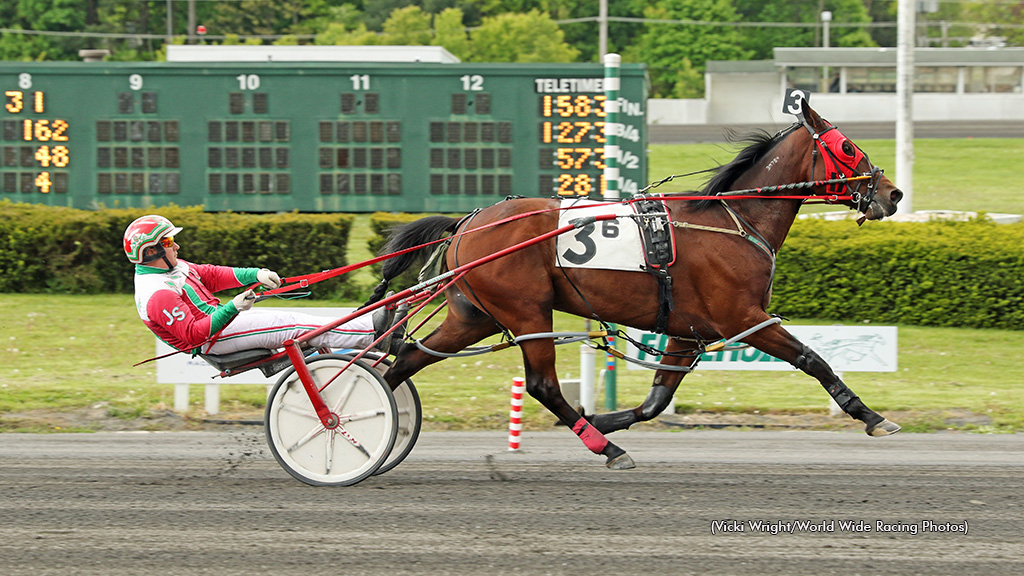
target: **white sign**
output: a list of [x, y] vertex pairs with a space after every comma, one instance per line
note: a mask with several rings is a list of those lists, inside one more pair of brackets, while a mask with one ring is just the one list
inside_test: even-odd
[[[556, 266], [571, 268], [571, 267], [633, 271], [643, 271], [644, 259], [638, 225], [628, 217], [594, 222], [576, 230], [559, 235], [556, 239]], [[563, 200], [557, 227], [563, 227], [580, 217], [614, 214], [625, 216], [634, 214], [630, 205], [578, 200]], [[596, 204], [592, 207], [580, 208], [580, 205]]]
[[[898, 365], [897, 326], [818, 326], [792, 325], [785, 327], [787, 331], [822, 357], [835, 372], [895, 372]], [[794, 370], [791, 364], [753, 348], [740, 349], [702, 354], [697, 370]], [[667, 336], [650, 333], [630, 328], [628, 332], [629, 336], [647, 345], [664, 350], [667, 343]], [[642, 352], [629, 343], [626, 350], [629, 356], [649, 361], [658, 361], [661, 356], [653, 357]], [[646, 369], [633, 363], [627, 363], [627, 369]]]

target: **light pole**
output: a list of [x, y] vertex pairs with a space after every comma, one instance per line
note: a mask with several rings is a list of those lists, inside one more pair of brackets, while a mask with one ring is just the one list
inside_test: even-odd
[[599, 47], [598, 62], [603, 64], [605, 56], [608, 51], [608, 9], [607, 0], [600, 0], [599, 7], [599, 15], [598, 19], [599, 25]]
[[822, 45], [825, 49], [830, 47], [830, 23], [832, 19], [832, 11], [821, 11], [820, 18], [823, 24], [823, 38]]
[[[832, 11], [822, 11], [820, 14], [820, 18], [823, 26], [822, 47], [826, 49], [830, 47], [830, 23], [832, 19]], [[829, 70], [828, 66], [823, 66], [822, 70], [821, 91], [824, 92], [829, 92]]]

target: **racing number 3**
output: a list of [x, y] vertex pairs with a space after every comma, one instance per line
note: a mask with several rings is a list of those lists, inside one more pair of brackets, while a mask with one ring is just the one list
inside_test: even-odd
[[[582, 245], [582, 252], [578, 252], [571, 247], [564, 251], [560, 256], [572, 264], [579, 266], [585, 264], [591, 260], [597, 255], [598, 247], [596, 242], [592, 236], [596, 230], [595, 224], [591, 223], [578, 230], [573, 237], [578, 243]], [[613, 239], [618, 237], [619, 233], [617, 220], [607, 220], [601, 222], [601, 237], [608, 239]]]

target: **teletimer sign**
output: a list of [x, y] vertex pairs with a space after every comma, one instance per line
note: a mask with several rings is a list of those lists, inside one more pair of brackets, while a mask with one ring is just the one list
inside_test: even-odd
[[[326, 212], [411, 211], [463, 212], [512, 195], [535, 197], [600, 197], [604, 189], [605, 140], [603, 68], [597, 65], [322, 63], [39, 63], [4, 62], [0, 64], [0, 88], [3, 92], [0, 198], [73, 207], [199, 205], [210, 211], [261, 212], [291, 210]], [[646, 74], [641, 65], [623, 65], [619, 95], [619, 190], [628, 195], [646, 182]]]

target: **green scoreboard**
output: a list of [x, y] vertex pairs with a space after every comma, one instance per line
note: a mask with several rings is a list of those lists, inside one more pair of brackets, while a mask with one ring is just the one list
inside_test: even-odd
[[[604, 69], [599, 65], [364, 63], [40, 63], [1, 62], [0, 73], [3, 107], [0, 111], [0, 198], [78, 208], [201, 205], [208, 211], [271, 212], [468, 211], [511, 195], [538, 197], [600, 197], [604, 188]], [[646, 74], [642, 65], [622, 65], [618, 123], [609, 126], [618, 136], [621, 193], [630, 194], [646, 183]]]

